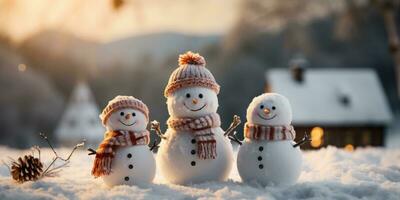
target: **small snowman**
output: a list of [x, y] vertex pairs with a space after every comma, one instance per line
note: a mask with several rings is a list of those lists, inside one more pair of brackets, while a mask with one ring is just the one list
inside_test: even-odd
[[144, 185], [152, 182], [155, 176], [156, 167], [155, 160], [152, 153], [147, 146], [150, 140], [149, 132], [146, 128], [149, 120], [149, 112], [147, 106], [141, 101], [131, 96], [117, 96], [109, 102], [100, 115], [101, 120], [107, 131], [104, 139], [96, 151], [89, 149], [92, 153], [96, 155], [93, 166], [92, 173], [95, 177], [102, 177], [105, 184], [109, 186], [122, 185]]
[[167, 122], [168, 128], [165, 134], [161, 133], [158, 122], [152, 122], [152, 128], [156, 130], [163, 139], [160, 144], [156, 159], [160, 170], [163, 176], [168, 182], [176, 184], [186, 184], [197, 183], [207, 181], [223, 181], [227, 180], [233, 164], [233, 152], [229, 137], [233, 129], [241, 122], [236, 116], [230, 127], [225, 132], [221, 128], [220, 116], [217, 114], [219, 86], [210, 71], [205, 66], [205, 61], [203, 57], [198, 54], [188, 52], [179, 56], [179, 66], [172, 74], [166, 87], [164, 94], [167, 99], [168, 110], [170, 117]]
[[255, 97], [248, 107], [247, 112], [247, 122], [244, 128], [244, 135], [245, 139], [238, 152], [237, 165], [238, 170], [241, 177], [244, 182], [255, 182], [264, 185], [290, 185], [295, 184], [300, 174], [302, 165], [302, 155], [299, 146], [309, 140], [306, 135], [300, 143], [294, 144], [295, 134], [295, 129], [291, 126], [292, 116], [292, 112], [290, 104], [287, 98], [277, 93], [266, 93], [259, 96]]

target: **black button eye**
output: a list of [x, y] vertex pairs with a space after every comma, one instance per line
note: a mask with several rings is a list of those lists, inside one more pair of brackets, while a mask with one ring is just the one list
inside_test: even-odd
[[198, 96], [199, 98], [203, 98], [203, 94], [200, 93]]
[[275, 110], [277, 108], [274, 106], [272, 106], [272, 110]]
[[136, 116], [136, 113], [134, 112], [133, 111], [132, 116]]
[[260, 109], [264, 109], [264, 105], [260, 105]]
[[125, 113], [124, 112], [120, 112], [120, 116], [124, 116]]
[[186, 96], [186, 98], [190, 98], [191, 97], [190, 93], [187, 93]]

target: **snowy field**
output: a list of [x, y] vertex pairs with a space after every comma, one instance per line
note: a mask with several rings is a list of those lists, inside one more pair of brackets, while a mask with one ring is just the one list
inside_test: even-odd
[[[70, 166], [62, 171], [59, 177], [53, 178], [46, 178], [36, 182], [30, 182], [22, 184], [17, 184], [11, 180], [8, 169], [4, 166], [0, 166], [0, 199], [112, 199], [236, 199], [400, 199], [400, 149], [378, 149], [374, 148], [358, 149], [351, 153], [333, 147], [329, 147], [318, 151], [304, 152], [305, 161], [300, 179], [296, 185], [289, 187], [263, 187], [256, 185], [250, 185], [242, 183], [235, 166], [231, 173], [230, 180], [224, 183], [214, 182], [185, 186], [166, 184], [162, 177], [157, 173], [155, 184], [141, 188], [134, 186], [120, 186], [112, 188], [107, 188], [100, 179], [93, 179], [90, 174], [91, 166], [93, 157], [88, 157], [85, 151], [77, 152], [73, 157]], [[0, 146], [0, 160], [8, 161], [8, 157], [16, 158], [28, 151], [19, 151]], [[42, 157], [49, 158], [44, 162], [49, 161], [51, 155], [49, 149], [43, 149]], [[69, 152], [69, 149], [60, 149], [60, 154]]]

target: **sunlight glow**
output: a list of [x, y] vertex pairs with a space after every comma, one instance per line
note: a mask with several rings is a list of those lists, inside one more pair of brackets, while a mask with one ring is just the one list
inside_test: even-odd
[[0, 33], [10, 36], [13, 41], [17, 43], [44, 31], [55, 31], [72, 35], [92, 41], [107, 42], [130, 36], [162, 32], [175, 32], [198, 35], [220, 34], [224, 33], [230, 29], [236, 21], [239, 10], [239, 0], [225, 0], [215, 1], [211, 0], [197, 1], [177, 0], [173, 2], [162, 0], [156, 0], [148, 1], [144, 0], [126, 1], [104, 1], [90, 0], [86, 1], [76, 0], [62, 0], [58, 1], [46, 0], [34, 0], [30, 1], [18, 0], [0, 0]]
[[27, 67], [25, 64], [21, 63], [22, 64], [19, 64], [17, 68], [18, 68], [18, 71], [23, 72], [25, 72]]

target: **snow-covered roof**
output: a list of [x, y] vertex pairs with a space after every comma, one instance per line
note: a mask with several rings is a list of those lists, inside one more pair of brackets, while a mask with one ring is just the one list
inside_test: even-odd
[[348, 125], [352, 124], [365, 125], [380, 125], [390, 123], [392, 116], [390, 108], [382, 87], [375, 71], [371, 69], [305, 69], [304, 74], [304, 81], [300, 83], [294, 80], [289, 69], [272, 69], [266, 72], [266, 77], [268, 86], [271, 92], [276, 92], [285, 96], [290, 100], [293, 111], [293, 124], [314, 125]]

